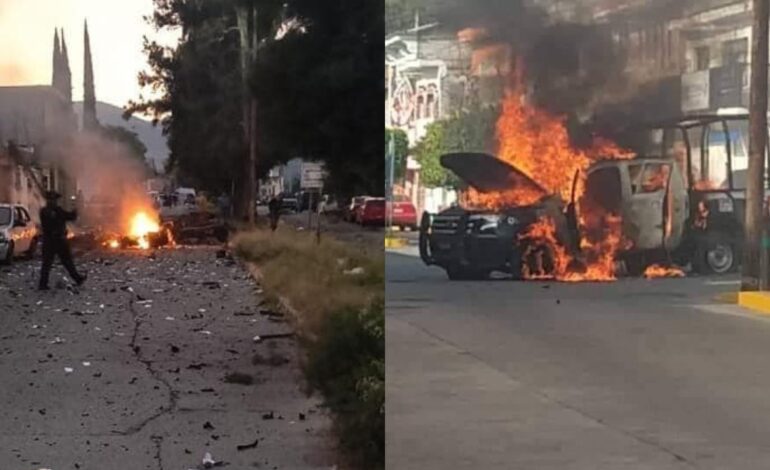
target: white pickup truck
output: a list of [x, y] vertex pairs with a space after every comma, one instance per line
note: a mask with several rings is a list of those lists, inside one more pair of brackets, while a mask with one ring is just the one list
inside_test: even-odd
[[0, 203], [0, 263], [5, 264], [10, 264], [13, 260], [13, 258], [22, 254], [32, 257], [36, 251], [39, 238], [39, 229], [37, 224], [33, 222], [27, 209], [21, 205]]

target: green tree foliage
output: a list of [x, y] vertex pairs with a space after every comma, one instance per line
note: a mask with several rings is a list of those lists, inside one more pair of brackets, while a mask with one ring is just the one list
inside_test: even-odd
[[358, 193], [383, 194], [384, 168], [383, 148], [381, 143], [384, 90], [383, 5], [379, 1], [341, 0], [333, 2], [319, 2], [315, 0], [294, 0], [287, 3], [286, 16], [295, 19], [302, 27], [289, 32], [279, 41], [271, 41], [260, 52], [251, 86], [259, 102], [260, 141], [264, 150], [280, 162], [290, 155], [309, 156], [324, 161], [329, 172], [331, 189], [346, 196]]
[[385, 148], [387, 151], [391, 137], [394, 139], [395, 160], [394, 171], [394, 179], [398, 181], [404, 178], [406, 167], [406, 162], [409, 150], [408, 145], [408, 136], [402, 129], [385, 129]]
[[121, 144], [127, 148], [132, 156], [143, 163], [146, 163], [146, 153], [147, 149], [136, 133], [129, 130], [121, 126], [101, 126], [100, 129], [101, 134], [108, 139]]
[[418, 143], [414, 150], [415, 157], [421, 166], [421, 180], [428, 187], [436, 187], [457, 186], [457, 180], [440, 165], [440, 156], [446, 153], [464, 151], [474, 151], [493, 152], [495, 145], [495, 126], [499, 110], [496, 106], [476, 109], [456, 115], [447, 119], [435, 122], [428, 126], [425, 137]]
[[[154, 0], [155, 10], [150, 22], [157, 28], [180, 28], [183, 35], [178, 46], [169, 49], [146, 39], [145, 48], [150, 68], [139, 76], [140, 84], [161, 93], [159, 97], [129, 103], [126, 111], [151, 113], [168, 134], [171, 153], [168, 164], [183, 178], [204, 188], [219, 191], [243, 180], [247, 155], [243, 123], [244, 90], [241, 77], [239, 37], [235, 10], [240, 6], [253, 6], [257, 9], [259, 46], [255, 68], [249, 71], [249, 91], [257, 100], [257, 124], [258, 174], [264, 175], [270, 167], [298, 156], [324, 162], [331, 175], [331, 186], [342, 192], [382, 192], [384, 165], [380, 141], [383, 91], [382, 3], [348, 0], [329, 3], [310, 0], [206, 0]], [[276, 32], [290, 18], [296, 26], [277, 39]]]

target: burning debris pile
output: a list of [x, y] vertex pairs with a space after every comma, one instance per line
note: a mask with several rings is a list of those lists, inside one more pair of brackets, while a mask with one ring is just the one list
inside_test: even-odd
[[111, 234], [104, 236], [105, 240], [102, 245], [111, 249], [125, 248], [133, 248], [144, 249], [157, 248], [163, 246], [174, 246], [175, 242], [170, 227], [166, 225], [162, 226], [157, 215], [145, 210], [140, 210], [130, 217], [124, 234]]

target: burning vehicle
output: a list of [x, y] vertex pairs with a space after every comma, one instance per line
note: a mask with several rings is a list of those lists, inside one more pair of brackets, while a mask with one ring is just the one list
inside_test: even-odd
[[[688, 265], [701, 274], [720, 274], [735, 270], [740, 259], [745, 201], [745, 169], [747, 115], [707, 115], [676, 120], [644, 128], [637, 153], [626, 159], [627, 154], [595, 159], [583, 169], [578, 166], [568, 190], [569, 198], [564, 198], [563, 186], [548, 188], [504, 158], [478, 153], [461, 153], [442, 155], [441, 164], [469, 186], [461, 207], [453, 207], [434, 215], [424, 213], [420, 229], [420, 254], [425, 264], [442, 266], [452, 280], [485, 278], [493, 271], [508, 272], [516, 278], [545, 278], [565, 281], [612, 280], [620, 272], [648, 277], [677, 277], [684, 274], [680, 269], [666, 266]], [[549, 178], [535, 172], [541, 180]], [[567, 171], [576, 167], [565, 165]]]

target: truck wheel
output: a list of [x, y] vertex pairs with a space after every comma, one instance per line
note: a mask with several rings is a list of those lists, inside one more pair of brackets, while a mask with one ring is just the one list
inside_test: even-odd
[[698, 245], [695, 254], [694, 265], [697, 271], [702, 274], [724, 274], [732, 271], [736, 269], [738, 265], [738, 256], [736, 246], [732, 238], [721, 232], [709, 233]]
[[431, 224], [430, 215], [426, 212], [424, 212], [420, 223], [418, 243], [419, 253], [422, 260], [425, 264], [430, 265], [433, 261], [430, 249], [429, 236], [427, 232]]

